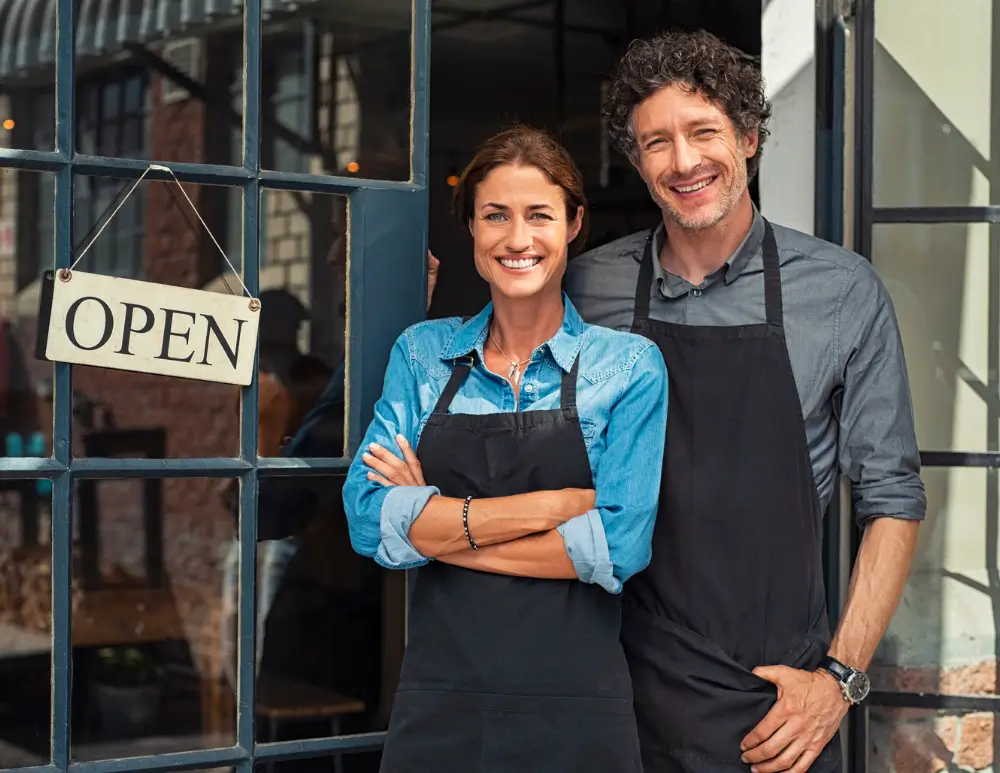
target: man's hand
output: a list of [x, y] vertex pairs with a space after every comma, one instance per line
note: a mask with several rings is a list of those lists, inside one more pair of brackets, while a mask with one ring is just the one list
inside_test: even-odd
[[751, 764], [752, 773], [778, 773], [782, 771], [805, 773], [835, 734], [848, 710], [849, 704], [835, 679], [824, 671], [813, 672], [781, 666], [755, 668], [753, 674], [776, 685], [778, 692], [777, 702], [759, 724], [742, 740], [743, 761]]
[[431, 304], [439, 272], [440, 262], [428, 249], [427, 258], [427, 287], [428, 291], [427, 308], [429, 311]]

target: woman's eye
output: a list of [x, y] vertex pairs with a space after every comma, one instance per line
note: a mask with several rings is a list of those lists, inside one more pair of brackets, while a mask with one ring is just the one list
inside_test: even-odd
[[493, 212], [485, 215], [484, 219], [491, 222], [502, 222], [505, 218], [504, 214], [500, 212]]
[[531, 214], [530, 219], [534, 219], [547, 221], [551, 221], [553, 218], [549, 215], [545, 213], [538, 212]]

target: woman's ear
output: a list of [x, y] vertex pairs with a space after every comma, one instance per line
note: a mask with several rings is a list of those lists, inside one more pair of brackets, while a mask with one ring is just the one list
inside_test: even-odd
[[584, 210], [583, 206], [578, 206], [576, 212], [575, 216], [568, 230], [568, 235], [567, 242], [572, 243], [579, 234], [582, 227], [583, 216]]
[[470, 235], [474, 236], [473, 229], [474, 222], [473, 218], [470, 217], [468, 220], [468, 228]]

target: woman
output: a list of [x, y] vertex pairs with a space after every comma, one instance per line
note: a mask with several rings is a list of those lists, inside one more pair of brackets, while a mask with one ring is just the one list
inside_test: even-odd
[[666, 423], [667, 374], [659, 351], [642, 337], [585, 325], [560, 288], [568, 259], [584, 242], [588, 214], [580, 174], [564, 148], [539, 130], [518, 127], [488, 139], [462, 174], [454, 194], [455, 212], [473, 235], [476, 270], [490, 284], [492, 301], [476, 318], [428, 321], [407, 329], [394, 345], [374, 419], [345, 482], [344, 499], [354, 549], [389, 568], [420, 567], [411, 598], [408, 642], [382, 760], [382, 773], [564, 773], [590, 771], [633, 773], [641, 770], [629, 675], [619, 641], [621, 584], [649, 562]]

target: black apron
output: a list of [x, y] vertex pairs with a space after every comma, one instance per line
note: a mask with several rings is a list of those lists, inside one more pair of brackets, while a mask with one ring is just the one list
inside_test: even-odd
[[[620, 640], [621, 598], [579, 580], [544, 580], [498, 575], [432, 562], [417, 570], [409, 612], [409, 637], [382, 760], [381, 773], [639, 773], [641, 766], [629, 675]], [[486, 415], [448, 414], [449, 407], [470, 369], [470, 361], [458, 363], [422, 433], [417, 452], [427, 482], [449, 497], [499, 497], [544, 490], [593, 487], [590, 463], [576, 408], [577, 363], [563, 376], [560, 409]]]
[[[669, 374], [669, 405], [664, 468], [651, 564], [624, 586], [623, 641], [632, 675], [645, 773], [745, 773], [750, 767], [741, 762], [740, 742], [774, 706], [776, 687], [750, 673], [758, 665], [782, 665], [814, 670], [828, 649], [830, 634], [826, 613], [821, 554], [821, 512], [808, 454], [802, 412], [784, 337], [779, 260], [773, 229], [767, 222], [763, 244], [766, 323], [726, 327], [689, 326], [649, 319], [653, 271], [652, 234], [647, 240], [636, 290], [634, 331], [654, 341], [663, 353]], [[841, 751], [836, 736], [809, 769], [815, 773], [839, 770]]]

